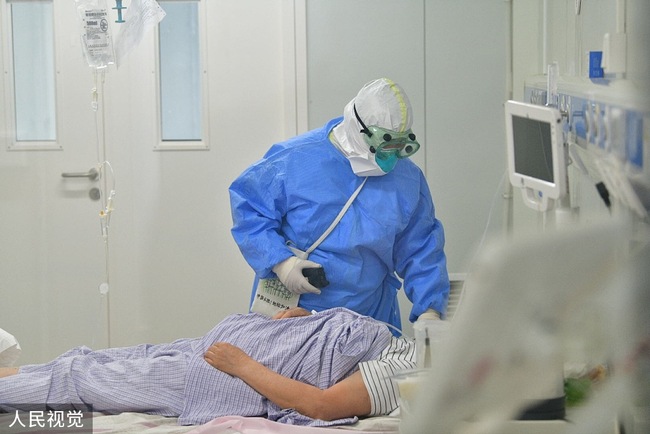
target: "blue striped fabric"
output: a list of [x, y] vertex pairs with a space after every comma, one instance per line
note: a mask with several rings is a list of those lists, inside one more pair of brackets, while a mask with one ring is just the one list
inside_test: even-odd
[[109, 413], [132, 411], [168, 416], [177, 416], [182, 409], [184, 398], [185, 375], [188, 356], [192, 348], [191, 339], [183, 339], [170, 344], [151, 345], [147, 344], [124, 348], [117, 348], [94, 351], [86, 347], [77, 347], [65, 353], [47, 364], [22, 366], [19, 375], [0, 379], [0, 408], [9, 411], [16, 407], [10, 404], [44, 404], [55, 405], [82, 404], [92, 406], [94, 410]]
[[[186, 389], [186, 404], [179, 421], [183, 424], [193, 424], [204, 423], [217, 416], [233, 415], [250, 416], [266, 415], [269, 420], [302, 425], [332, 425], [321, 421], [314, 421], [290, 409], [281, 409], [261, 396], [242, 381], [212, 368], [203, 361], [202, 355], [213, 342], [224, 341], [239, 346], [253, 358], [278, 373], [323, 389], [331, 386], [355, 371], [359, 362], [376, 358], [389, 345], [391, 334], [384, 324], [342, 308], [335, 308], [309, 316], [271, 321], [261, 315], [253, 314], [243, 316], [231, 316], [222, 323], [226, 327], [216, 327], [201, 340], [189, 362]], [[351, 423], [347, 420], [334, 423]]]

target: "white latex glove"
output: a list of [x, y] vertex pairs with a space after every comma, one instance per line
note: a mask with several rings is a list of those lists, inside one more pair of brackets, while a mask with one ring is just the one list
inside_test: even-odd
[[438, 342], [443, 339], [449, 329], [450, 323], [440, 318], [440, 314], [436, 311], [432, 309], [429, 309], [419, 316], [414, 325], [414, 329], [424, 329], [426, 335], [429, 339], [431, 343]]
[[318, 268], [322, 267], [320, 264], [307, 260], [300, 259], [294, 256], [293, 256], [274, 266], [273, 270], [281, 281], [286, 287], [290, 291], [297, 294], [311, 293], [320, 294], [321, 290], [310, 284], [307, 278], [303, 276], [302, 271], [305, 268]]
[[423, 313], [419, 316], [417, 321], [423, 320], [441, 320], [440, 316], [438, 312], [432, 309], [429, 309]]

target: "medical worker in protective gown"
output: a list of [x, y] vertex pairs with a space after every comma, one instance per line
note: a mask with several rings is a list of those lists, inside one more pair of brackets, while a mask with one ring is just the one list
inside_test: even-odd
[[[405, 92], [396, 82], [383, 78], [367, 83], [345, 107], [343, 116], [331, 120], [324, 126], [272, 146], [262, 158], [244, 171], [231, 185], [230, 193], [233, 223], [232, 234], [244, 257], [256, 273], [253, 293], [260, 278], [277, 277], [291, 292], [301, 294], [298, 306], [315, 311], [341, 306], [401, 328], [397, 294], [402, 286], [412, 305], [409, 320], [444, 318], [450, 286], [446, 265], [443, 228], [436, 216], [427, 182], [421, 170], [408, 158], [421, 147], [411, 129], [413, 119], [412, 108]], [[304, 260], [298, 257], [289, 247], [305, 251], [327, 230], [353, 194], [366, 181], [335, 228]], [[323, 267], [328, 285], [318, 289], [303, 276], [302, 269]]]

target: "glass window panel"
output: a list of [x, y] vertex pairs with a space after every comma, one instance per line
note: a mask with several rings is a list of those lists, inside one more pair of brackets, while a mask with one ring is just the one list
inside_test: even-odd
[[14, 95], [15, 103], [16, 141], [56, 141], [55, 83], [54, 54], [53, 11], [51, 1], [11, 2], [11, 11]]
[[199, 34], [199, 12], [198, 1], [161, 1], [160, 4], [166, 12], [166, 16], [159, 25], [159, 45], [161, 112], [161, 128], [163, 141], [189, 141], [202, 139], [202, 119], [201, 70]]

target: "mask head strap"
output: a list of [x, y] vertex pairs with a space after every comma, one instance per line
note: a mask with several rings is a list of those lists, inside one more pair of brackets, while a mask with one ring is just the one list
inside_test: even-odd
[[373, 133], [369, 130], [365, 124], [361, 119], [356, 109], [356, 104], [353, 105], [353, 110], [356, 118], [362, 127], [361, 131], [360, 132], [365, 134], [369, 137], [372, 137]]

